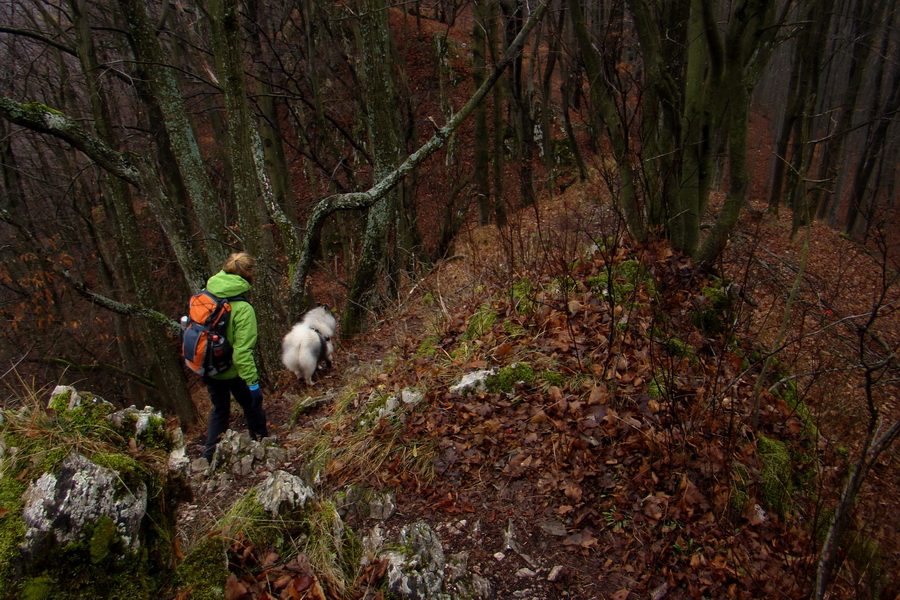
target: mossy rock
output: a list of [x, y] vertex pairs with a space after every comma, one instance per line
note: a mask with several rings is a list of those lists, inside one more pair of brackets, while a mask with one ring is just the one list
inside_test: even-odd
[[534, 382], [535, 376], [534, 369], [526, 363], [518, 362], [502, 368], [494, 375], [488, 378], [486, 382], [488, 392], [492, 393], [505, 392], [511, 392], [514, 388], [515, 384], [521, 381], [530, 386]]
[[0, 481], [0, 507], [8, 511], [4, 517], [0, 518], [0, 581], [6, 586], [16, 578], [14, 568], [21, 556], [19, 544], [24, 537], [26, 530], [25, 524], [21, 516], [24, 505], [23, 495], [26, 489], [26, 484], [11, 476], [5, 476]]
[[126, 437], [133, 437], [137, 443], [141, 444], [148, 448], [169, 453], [173, 448], [173, 439], [167, 432], [165, 418], [149, 407], [139, 411], [136, 407], [132, 406], [109, 416], [118, 430]]
[[207, 538], [189, 552], [175, 571], [173, 579], [174, 591], [183, 591], [190, 587], [190, 600], [220, 600], [225, 597], [225, 589], [226, 581], [229, 575], [225, 541], [219, 535], [214, 535]]
[[784, 442], [764, 436], [760, 436], [756, 446], [762, 464], [761, 473], [761, 500], [764, 506], [783, 517], [791, 512], [792, 505], [792, 495], [794, 491], [791, 455], [788, 447]]
[[[4, 449], [0, 459], [0, 508], [5, 509], [0, 521], [0, 584], [11, 598], [154, 598], [172, 570], [171, 540], [174, 535], [174, 511], [183, 490], [167, 470], [167, 454], [159, 448], [146, 448], [143, 438], [137, 450], [128, 442], [135, 437], [135, 421], [115, 424], [108, 418], [116, 411], [113, 405], [93, 395], [67, 388], [52, 396], [47, 410], [37, 402], [14, 414], [7, 413], [0, 426], [0, 444]], [[145, 441], [161, 447], [171, 447], [162, 418], [150, 418], [145, 410], [147, 431], [156, 431]], [[89, 498], [84, 491], [93, 490], [112, 507], [90, 499], [84, 509], [62, 515], [69, 493], [75, 498]], [[53, 483], [46, 499], [38, 486], [28, 492], [30, 483], [39, 480]], [[47, 518], [58, 519], [69, 517], [64, 535], [56, 519], [46, 526]], [[48, 499], [57, 498], [61, 504], [55, 507]], [[119, 498], [127, 498], [122, 509]], [[22, 514], [30, 506], [28, 519]]]
[[85, 537], [79, 541], [55, 548], [42, 554], [39, 560], [29, 565], [26, 575], [2, 582], [4, 589], [13, 593], [5, 597], [45, 599], [80, 600], [90, 598], [107, 598], [115, 600], [136, 600], [156, 598], [158, 589], [162, 579], [160, 571], [151, 566], [146, 548], [120, 554], [119, 550], [124, 545], [111, 520], [102, 518], [85, 530]]

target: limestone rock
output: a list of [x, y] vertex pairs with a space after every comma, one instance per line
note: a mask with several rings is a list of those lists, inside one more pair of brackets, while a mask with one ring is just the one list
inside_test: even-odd
[[495, 370], [491, 369], [478, 371], [466, 374], [458, 383], [450, 387], [450, 392], [463, 394], [470, 393], [475, 393], [487, 390], [487, 380], [495, 374]]
[[280, 468], [287, 459], [287, 453], [285, 449], [274, 444], [275, 438], [271, 437], [260, 440], [253, 440], [246, 432], [240, 433], [229, 429], [221, 437], [212, 460], [210, 467], [213, 471], [224, 470], [241, 477], [246, 476], [257, 470], [274, 470]]
[[139, 547], [138, 529], [147, 509], [147, 487], [142, 483], [130, 489], [122, 490], [119, 476], [115, 471], [99, 466], [78, 453], [71, 453], [55, 473], [45, 473], [31, 484], [24, 495], [23, 519], [26, 525], [25, 539], [20, 548], [27, 558], [56, 544], [65, 544], [79, 539], [85, 526], [107, 516], [115, 523], [117, 532], [130, 551]]
[[390, 518], [396, 510], [396, 504], [394, 495], [390, 492], [385, 492], [381, 493], [376, 493], [375, 497], [369, 502], [369, 517], [373, 519], [384, 521]]
[[385, 556], [389, 562], [387, 573], [387, 590], [401, 597], [416, 600], [425, 600], [441, 598], [444, 582], [445, 559], [441, 543], [433, 529], [426, 522], [420, 521], [404, 528], [401, 532], [401, 543], [406, 550], [388, 552]]
[[278, 470], [257, 486], [257, 500], [270, 515], [275, 516], [303, 507], [307, 501], [315, 498], [315, 491], [301, 479], [282, 470]]

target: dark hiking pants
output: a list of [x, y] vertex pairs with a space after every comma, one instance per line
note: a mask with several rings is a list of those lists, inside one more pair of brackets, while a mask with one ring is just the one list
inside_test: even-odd
[[222, 380], [207, 377], [205, 381], [213, 406], [210, 414], [206, 444], [203, 456], [211, 461], [217, 443], [222, 434], [228, 429], [230, 417], [231, 397], [242, 407], [251, 437], [255, 440], [268, 436], [266, 416], [261, 404], [255, 405], [246, 382], [239, 377], [230, 379]]

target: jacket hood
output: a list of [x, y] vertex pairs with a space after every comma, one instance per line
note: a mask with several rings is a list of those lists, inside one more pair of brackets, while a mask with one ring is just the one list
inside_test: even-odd
[[228, 273], [220, 271], [208, 280], [206, 289], [213, 294], [219, 297], [230, 297], [246, 293], [251, 287], [250, 283], [238, 275]]

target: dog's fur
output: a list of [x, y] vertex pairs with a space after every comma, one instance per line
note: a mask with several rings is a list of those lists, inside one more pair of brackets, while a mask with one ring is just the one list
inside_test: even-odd
[[324, 361], [328, 367], [332, 366], [334, 346], [331, 339], [334, 335], [336, 328], [336, 319], [328, 306], [320, 305], [305, 314], [302, 321], [294, 325], [290, 332], [284, 338], [282, 344], [282, 361], [286, 368], [293, 372], [299, 378], [305, 379], [308, 385], [312, 385], [312, 377], [319, 363]]

